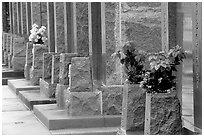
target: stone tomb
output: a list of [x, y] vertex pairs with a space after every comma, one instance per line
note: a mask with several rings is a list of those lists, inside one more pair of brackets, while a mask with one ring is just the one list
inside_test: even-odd
[[24, 69], [25, 64], [26, 52], [26, 47], [25, 38], [17, 36], [15, 36], [13, 40], [13, 53], [12, 62], [13, 70], [16, 71], [23, 71]]
[[[45, 52], [47, 53], [43, 53], [43, 63], [42, 67], [43, 65], [42, 72], [42, 79], [40, 79], [40, 92], [43, 96], [44, 95], [49, 98], [55, 98], [55, 93], [57, 84], [57, 80], [56, 82], [56, 84], [54, 80], [51, 79], [55, 79], [53, 77], [54, 73], [56, 78], [56, 75], [59, 75], [58, 71], [55, 70], [59, 70], [59, 60], [57, 60], [59, 57], [59, 53], [49, 52], [51, 53]], [[56, 72], [53, 72], [54, 71]]]
[[56, 94], [57, 106], [61, 108], [65, 109], [65, 101], [66, 99], [65, 94], [66, 94], [64, 90], [68, 88], [69, 84], [69, 75], [68, 77], [69, 71], [69, 65], [71, 64], [71, 60], [73, 57], [77, 57], [79, 55], [76, 53], [61, 53], [60, 56], [60, 62], [59, 79], [59, 84], [57, 84], [56, 90]]
[[43, 58], [43, 53], [48, 52], [48, 47], [46, 45], [34, 44], [33, 47], [33, 52], [32, 50], [33, 57], [32, 66], [30, 70], [30, 79], [32, 84], [35, 85], [39, 85], [40, 78], [42, 78], [42, 74]]

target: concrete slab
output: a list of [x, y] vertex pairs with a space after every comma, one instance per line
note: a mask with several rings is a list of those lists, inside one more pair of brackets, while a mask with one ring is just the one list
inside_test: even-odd
[[18, 95], [19, 97], [22, 101], [27, 107], [28, 109], [33, 110], [33, 106], [35, 105], [42, 104], [51, 104], [56, 103], [56, 99], [54, 98], [49, 98], [44, 96], [40, 94], [40, 90], [32, 90], [28, 91], [19, 91], [19, 95]]
[[8, 80], [8, 84], [9, 88], [11, 88], [17, 96], [19, 93], [19, 91], [32, 90], [39, 90], [40, 88], [40, 86], [33, 86], [30, 81], [29, 81], [25, 79], [17, 79], [13, 80]]
[[50, 130], [50, 133], [53, 135], [116, 135], [117, 131], [117, 129], [120, 127], [101, 127], [99, 128], [85, 128], [69, 129], [54, 130]]
[[115, 115], [110, 115], [102, 116], [104, 115], [94, 116], [90, 116], [92, 117], [86, 116], [76, 116], [74, 117], [68, 116], [66, 111], [62, 109], [61, 109], [55, 104], [50, 104], [48, 105], [35, 105], [33, 110], [35, 115], [39, 118], [42, 123], [50, 130], [64, 129], [71, 128], [85, 128], [104, 127], [119, 127], [121, 122], [121, 116]]
[[2, 112], [2, 134], [5, 135], [49, 135], [50, 133], [45, 126], [40, 123], [40, 121], [38, 121], [31, 111], [14, 111], [12, 112]]

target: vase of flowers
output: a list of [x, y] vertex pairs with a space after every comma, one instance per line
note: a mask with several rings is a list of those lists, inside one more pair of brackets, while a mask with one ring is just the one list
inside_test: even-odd
[[31, 35], [30, 33], [29, 40], [31, 42], [33, 42], [33, 44], [46, 44], [44, 43], [48, 40], [47, 39], [45, 34], [46, 28], [45, 26], [40, 26], [42, 27], [38, 29], [38, 25], [37, 24], [33, 24], [32, 27], [32, 29], [30, 31]]
[[136, 50], [137, 46], [133, 41], [129, 41], [123, 46], [122, 50], [117, 51], [114, 55], [115, 56], [119, 58], [121, 63], [123, 66], [125, 74], [127, 79], [124, 83], [123, 98], [122, 108], [121, 127], [119, 131], [118, 130], [118, 134], [127, 134], [127, 132], [133, 132], [137, 130], [141, 130], [141, 132], [144, 128], [145, 100], [145, 90], [139, 86], [141, 81], [143, 80], [143, 77], [145, 73], [146, 62], [146, 58], [147, 54], [145, 51], [141, 50]]
[[[150, 113], [149, 119], [147, 116], [146, 116], [150, 123], [149, 124], [149, 128], [145, 129], [145, 130], [149, 129], [149, 133], [147, 134], [180, 134], [182, 126], [181, 117], [181, 108], [179, 100], [177, 97], [176, 92], [176, 83], [177, 81], [176, 76], [177, 66], [182, 62], [185, 57], [185, 53], [182, 48], [177, 45], [177, 46], [172, 49], [167, 53], [163, 51], [158, 53], [153, 53], [148, 55], [148, 60], [150, 68], [146, 70], [143, 79], [140, 83], [140, 87], [144, 88], [147, 93], [147, 97], [151, 99], [146, 99], [146, 107], [151, 106], [147, 109], [145, 114]], [[146, 128], [146, 123], [145, 126]]]

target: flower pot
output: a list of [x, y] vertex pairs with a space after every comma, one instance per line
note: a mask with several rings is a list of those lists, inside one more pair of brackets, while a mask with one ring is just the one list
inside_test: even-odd
[[129, 84], [125, 83], [124, 85], [123, 96], [122, 111], [121, 126], [121, 130], [123, 133], [121, 134], [125, 134], [129, 131], [131, 132], [138, 131], [142, 131], [144, 130], [145, 112], [145, 90], [140, 87], [139, 88], [139, 84]]

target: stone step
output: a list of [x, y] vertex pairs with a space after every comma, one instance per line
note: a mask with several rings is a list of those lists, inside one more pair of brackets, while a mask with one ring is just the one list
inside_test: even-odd
[[120, 127], [101, 127], [99, 128], [84, 128], [68, 129], [54, 130], [50, 130], [50, 133], [53, 135], [116, 135], [117, 131], [117, 129]]
[[24, 72], [22, 71], [6, 70], [2, 72], [2, 78], [11, 77], [20, 77], [24, 78]]
[[50, 130], [64, 129], [83, 128], [87, 128], [106, 127], [119, 127], [121, 124], [121, 116], [119, 115], [105, 115], [87, 116], [68, 116], [66, 110], [62, 109], [61, 109], [55, 104], [50, 104], [46, 105], [34, 105], [33, 111], [37, 118]]
[[42, 104], [52, 104], [56, 103], [56, 99], [54, 98], [48, 98], [40, 94], [40, 90], [31, 90], [27, 91], [19, 91], [19, 94], [18, 95], [21, 100], [26, 106], [28, 109], [33, 110], [33, 106], [35, 105]]
[[12, 88], [12, 90], [17, 96], [19, 93], [19, 91], [32, 90], [39, 90], [40, 88], [40, 86], [33, 86], [30, 81], [23, 79], [16, 79], [12, 80], [8, 80], [8, 86], [11, 90]]

